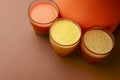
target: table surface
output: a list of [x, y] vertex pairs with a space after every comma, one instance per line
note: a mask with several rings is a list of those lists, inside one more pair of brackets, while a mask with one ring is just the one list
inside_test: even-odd
[[85, 61], [82, 56], [79, 47], [71, 56], [65, 57], [60, 57], [56, 55], [53, 49], [52, 49], [48, 39], [45, 39], [36, 35], [35, 34], [29, 22], [27, 14], [27, 10], [29, 5], [33, 0], [0, 0], [0, 25], [1, 23], [0, 32], [0, 80], [120, 80], [120, 26], [118, 26], [118, 27], [114, 33], [116, 41], [115, 48], [110, 56], [103, 61], [97, 64], [91, 64]]

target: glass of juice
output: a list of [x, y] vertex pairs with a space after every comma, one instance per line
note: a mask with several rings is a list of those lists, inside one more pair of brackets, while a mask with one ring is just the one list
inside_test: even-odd
[[70, 54], [77, 46], [80, 40], [81, 34], [81, 29], [79, 25], [74, 21], [69, 19], [61, 18], [63, 19], [60, 19], [54, 22], [55, 23], [51, 26], [50, 30], [49, 34], [50, 32], [50, 42], [53, 48], [58, 55], [62, 56], [66, 56]]
[[48, 0], [37, 0], [33, 2], [32, 2], [29, 7], [28, 11], [28, 15], [30, 20], [30, 24], [31, 23], [36, 34], [41, 35], [45, 35], [49, 33], [49, 29], [53, 22], [58, 18], [59, 14], [59, 9], [57, 5], [54, 1]]
[[101, 27], [92, 27], [94, 28], [89, 28], [85, 33], [82, 38], [81, 45], [81, 50], [84, 56], [84, 58], [90, 62], [95, 63], [100, 61], [104, 58], [108, 56], [112, 50], [114, 46], [114, 37], [111, 32]]

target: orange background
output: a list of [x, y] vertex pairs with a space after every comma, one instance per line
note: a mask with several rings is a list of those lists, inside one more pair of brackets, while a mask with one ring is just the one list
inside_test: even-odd
[[118, 0], [74, 0], [76, 1], [72, 0], [53, 0], [58, 4], [61, 14], [61, 16], [67, 18], [73, 19], [78, 22], [81, 26], [83, 31], [85, 31], [89, 28], [95, 26], [101, 26], [108, 29], [109, 31], [113, 32], [118, 24], [119, 24], [120, 20], [120, 1]]

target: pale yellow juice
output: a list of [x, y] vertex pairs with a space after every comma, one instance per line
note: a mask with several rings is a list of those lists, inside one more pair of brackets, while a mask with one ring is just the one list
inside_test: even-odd
[[108, 55], [113, 48], [114, 44], [114, 40], [112, 34], [109, 32], [103, 29], [98, 28], [94, 28], [89, 30], [84, 34], [82, 41], [82, 47], [81, 45], [82, 49], [82, 51], [85, 53], [83, 53], [87, 58], [88, 60], [96, 62], [99, 61]]
[[81, 30], [78, 24], [70, 20], [65, 19], [61, 19], [61, 20], [56, 21], [52, 26], [50, 30], [50, 41], [55, 51], [60, 55], [65, 56], [71, 53], [76, 47], [79, 42], [81, 35]]

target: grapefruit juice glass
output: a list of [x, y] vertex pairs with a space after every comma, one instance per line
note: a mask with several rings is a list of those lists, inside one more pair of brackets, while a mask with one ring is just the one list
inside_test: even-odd
[[29, 7], [28, 12], [29, 17], [30, 21], [30, 23], [31, 23], [36, 34], [41, 35], [45, 35], [49, 33], [49, 29], [52, 24], [58, 17], [59, 13], [59, 9], [56, 3], [50, 0], [37, 0], [33, 2], [32, 2]]

